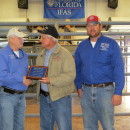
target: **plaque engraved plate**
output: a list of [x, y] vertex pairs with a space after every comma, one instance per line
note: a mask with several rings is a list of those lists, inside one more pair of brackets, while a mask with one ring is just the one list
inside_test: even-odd
[[42, 79], [42, 78], [47, 76], [48, 68], [49, 67], [39, 66], [30, 66], [28, 70], [28, 73], [26, 77], [28, 79], [38, 80]]

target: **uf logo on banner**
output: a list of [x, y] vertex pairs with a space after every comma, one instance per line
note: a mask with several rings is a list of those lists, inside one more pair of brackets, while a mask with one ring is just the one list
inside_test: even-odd
[[47, 18], [62, 19], [71, 19], [84, 18], [84, 0], [44, 0], [44, 17]]
[[54, 3], [54, 0], [47, 0], [47, 3], [49, 7], [52, 7]]

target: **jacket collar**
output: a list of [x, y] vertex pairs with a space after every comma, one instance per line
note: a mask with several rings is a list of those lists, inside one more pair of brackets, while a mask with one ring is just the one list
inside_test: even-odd
[[55, 49], [53, 53], [55, 54], [59, 53], [61, 45], [57, 43], [56, 49]]

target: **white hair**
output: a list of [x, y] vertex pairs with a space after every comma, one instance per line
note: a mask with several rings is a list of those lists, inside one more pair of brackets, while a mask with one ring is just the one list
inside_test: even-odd
[[16, 36], [14, 35], [10, 35], [12, 36], [8, 36], [7, 38], [9, 41], [10, 38]]

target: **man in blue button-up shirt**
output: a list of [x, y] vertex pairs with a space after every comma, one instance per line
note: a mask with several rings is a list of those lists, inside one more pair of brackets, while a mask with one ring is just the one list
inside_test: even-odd
[[0, 130], [24, 130], [24, 125], [25, 109], [26, 105], [25, 98], [25, 92], [30, 84], [31, 84], [31, 80], [30, 79], [26, 79], [26, 77], [28, 69], [28, 58], [27, 54], [23, 51], [20, 49], [23, 47], [24, 39], [23, 37], [27, 36], [17, 28], [11, 28], [8, 33], [7, 35], [8, 41], [8, 45], [0, 50], [0, 122], [1, 127]]
[[86, 27], [89, 38], [81, 42], [78, 47], [75, 54], [76, 70], [76, 78], [75, 83], [78, 90], [78, 94], [81, 99], [81, 103], [83, 114], [84, 126], [85, 130], [97, 130], [98, 128], [98, 119], [101, 123], [103, 128], [104, 129], [114, 130], [114, 106], [120, 105], [122, 100], [122, 92], [124, 85], [124, 65], [122, 55], [119, 47], [116, 41], [108, 37], [106, 37], [101, 34], [102, 26], [98, 17], [94, 15], [92, 15], [87, 18], [87, 25]]

